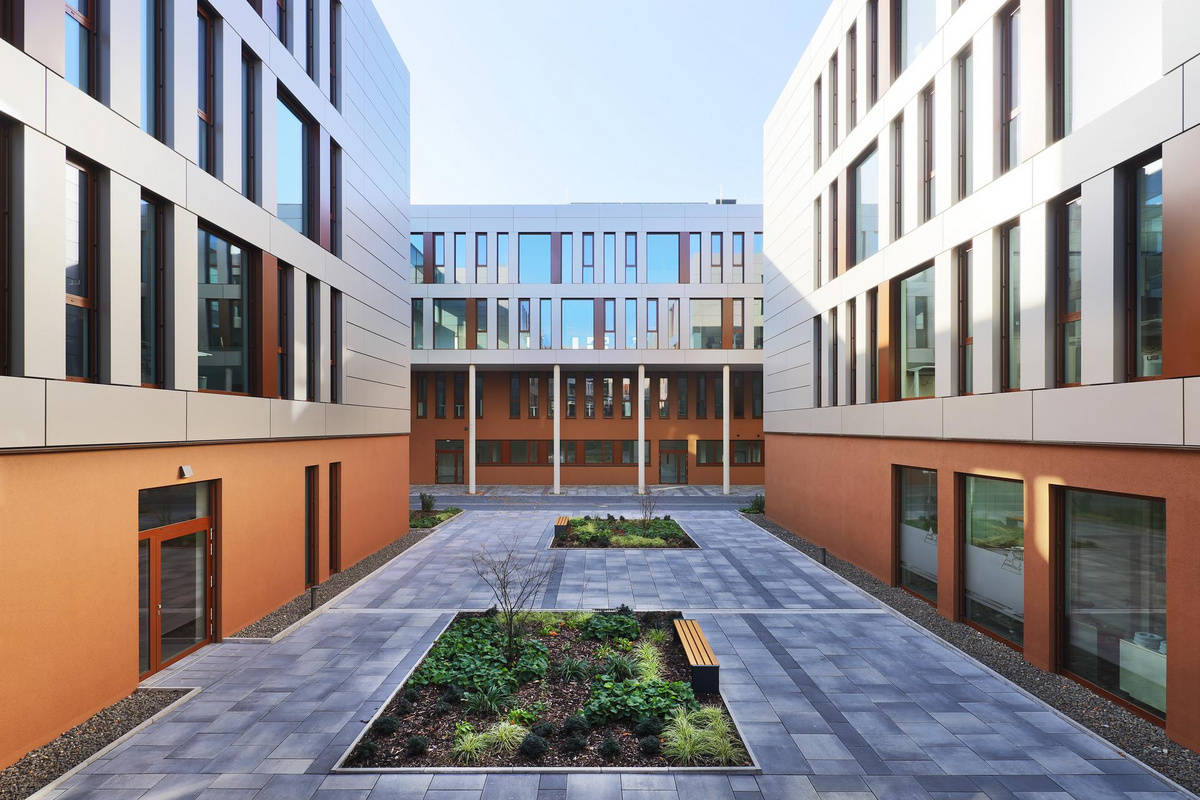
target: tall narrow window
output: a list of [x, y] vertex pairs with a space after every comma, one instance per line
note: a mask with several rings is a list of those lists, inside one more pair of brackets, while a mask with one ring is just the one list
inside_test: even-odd
[[688, 419], [688, 373], [681, 373], [676, 376], [676, 419]]
[[745, 245], [745, 234], [741, 232], [734, 232], [732, 235], [732, 252], [731, 256], [732, 260], [731, 266], [732, 270], [731, 278], [731, 282], [736, 283], [744, 283]]
[[312, 176], [315, 171], [312, 167], [312, 127], [304, 115], [283, 96], [279, 96], [277, 102], [277, 164], [277, 215], [280, 220], [305, 236], [312, 238], [313, 232]]
[[1057, 376], [1059, 385], [1065, 386], [1081, 384], [1081, 340], [1082, 328], [1081, 277], [1082, 197], [1077, 195], [1060, 203], [1056, 210], [1056, 295], [1058, 336], [1057, 341]]
[[637, 248], [637, 233], [625, 233], [625, 283], [629, 284], [638, 283], [637, 269], [638, 265]]
[[632, 395], [632, 378], [627, 376], [621, 379], [621, 415], [623, 419], [631, 419], [633, 414]]
[[813, 210], [813, 275], [813, 282], [814, 288], [819, 288], [824, 282], [824, 273], [822, 261], [823, 253], [823, 221], [822, 198], [819, 196], [814, 199]]
[[291, 326], [292, 317], [290, 313], [292, 268], [281, 262], [276, 265], [276, 307], [277, 311], [275, 356], [277, 397], [288, 400], [292, 395], [292, 380], [290, 356], [290, 347], [293, 337]]
[[935, 385], [934, 334], [934, 267], [930, 265], [896, 281], [896, 311], [892, 341], [898, 343], [898, 399], [933, 397]]
[[763, 236], [762, 232], [755, 232], [753, 235], [753, 248], [750, 263], [750, 270], [747, 281], [749, 283], [762, 283], [764, 279], [763, 272], [764, 253], [763, 246]]
[[573, 374], [567, 374], [565, 382], [564, 417], [574, 419], [577, 415], [577, 377]]
[[497, 260], [496, 258], [497, 269], [497, 283], [505, 283], [509, 282], [509, 234], [505, 232], [501, 232], [496, 234]]
[[[475, 396], [474, 400], [475, 406], [475, 417], [481, 420], [484, 416], [484, 389], [486, 382], [481, 375], [477, 377], [475, 385]], [[551, 401], [553, 401], [553, 392], [551, 395]]]
[[744, 418], [745, 414], [745, 373], [741, 371], [733, 371], [730, 376], [731, 384], [730, 392], [731, 396], [730, 400], [732, 416], [738, 419]]
[[595, 246], [594, 241], [594, 233], [588, 232], [582, 233], [582, 268], [581, 281], [585, 284], [591, 284], [595, 282], [594, 269]]
[[698, 232], [691, 232], [689, 236], [689, 281], [698, 282], [702, 280], [702, 234]]
[[1073, 130], [1074, 80], [1074, 0], [1051, 0], [1052, 13], [1051, 50], [1053, 87], [1052, 92], [1052, 139], [1058, 141]]
[[310, 402], [319, 401], [319, 375], [320, 325], [320, 282], [309, 274], [306, 278], [306, 313], [305, 326], [306, 348], [306, 400]]
[[434, 283], [443, 284], [446, 282], [445, 242], [445, 233], [438, 232], [433, 234], [433, 251]]
[[574, 283], [573, 234], [569, 233], [562, 233], [560, 237], [560, 281], [563, 283]]
[[342, 148], [331, 138], [329, 156], [329, 209], [330, 253], [340, 257], [342, 253]]
[[1019, 142], [1020, 86], [1019, 81], [1020, 5], [1013, 5], [1001, 12], [1001, 37], [1000, 100], [1001, 104], [1000, 133], [1001, 172], [1007, 172], [1019, 162]]
[[605, 233], [603, 242], [604, 250], [604, 265], [603, 263], [604, 274], [603, 278], [605, 283], [614, 283], [616, 271], [616, 233]]
[[435, 417], [439, 419], [446, 419], [446, 408], [447, 404], [446, 391], [446, 373], [439, 372], [435, 374], [435, 388], [434, 392], [435, 398]]
[[965, 475], [961, 483], [964, 542], [963, 553], [963, 616], [968, 622], [1018, 646], [1023, 643], [1024, 591], [1024, 484], [1020, 481]]
[[0, 38], [18, 48], [22, 47], [19, 28], [20, 18], [17, 13], [24, 13], [20, 9], [20, 0], [0, 0]]
[[923, 91], [920, 98], [921, 110], [921, 139], [922, 147], [920, 160], [921, 178], [921, 222], [927, 221], [936, 214], [935, 179], [936, 175], [934, 133], [935, 118], [934, 105], [934, 88], [932, 82]]
[[487, 232], [480, 232], [475, 234], [475, 266], [476, 270], [475, 283], [482, 284], [487, 282], [488, 249]]
[[868, 358], [867, 369], [867, 402], [873, 403], [878, 402], [879, 350], [878, 311], [878, 288], [873, 288], [867, 292], [867, 325], [866, 329], [867, 345], [866, 350]]
[[530, 375], [528, 378], [528, 406], [527, 417], [530, 419], [537, 419], [539, 412], [539, 387], [540, 381], [538, 375]]
[[412, 298], [412, 318], [411, 327], [412, 341], [411, 346], [413, 350], [417, 350], [424, 349], [424, 298]]
[[552, 346], [553, 335], [552, 314], [552, 301], [548, 298], [541, 298], [539, 305], [539, 333], [540, 349], [550, 349]]
[[879, 0], [868, 0], [867, 7], [867, 18], [868, 34], [867, 67], [868, 71], [867, 84], [867, 97], [868, 107], [872, 107], [878, 101], [879, 43]]
[[[142, 0], [141, 56], [141, 127], [148, 134], [160, 140], [165, 140], [165, 18], [162, 0]], [[0, 9], [0, 14], [6, 13]]]
[[[290, 30], [289, 5], [293, 0], [274, 0], [276, 11], [276, 20], [275, 31], [280, 41], [285, 47], [290, 49], [291, 39]], [[265, 2], [270, 2], [273, 0], [265, 0]]]
[[420, 232], [412, 232], [409, 237], [410, 245], [410, 263], [412, 272], [411, 281], [414, 285], [424, 283], [424, 262], [425, 258], [424, 247], [424, 233]]
[[763, 376], [761, 372], [753, 372], [751, 382], [752, 406], [752, 416], [756, 419], [763, 419]]
[[893, 50], [894, 58], [893, 73], [896, 77], [905, 70], [932, 38], [935, 30], [935, 0], [892, 0], [893, 13], [891, 18], [893, 22]]
[[891, 130], [892, 157], [891, 174], [891, 189], [892, 197], [891, 220], [891, 241], [898, 241], [904, 232], [903, 195], [904, 188], [903, 179], [903, 115], [893, 119]]
[[342, 291], [335, 289], [331, 289], [330, 318], [330, 403], [343, 403], [342, 388], [343, 366], [342, 358], [343, 302]]
[[897, 577], [901, 587], [933, 604], [937, 603], [938, 559], [937, 547], [938, 525], [937, 488], [937, 473], [933, 470], [909, 467], [896, 467], [896, 488], [897, 496], [895, 504], [898, 547]]
[[318, 72], [318, 34], [316, 0], [305, 0], [305, 30], [306, 34], [305, 45], [305, 61], [307, 75], [315, 80]]
[[[197, 112], [198, 116], [197, 165], [211, 174], [217, 175], [217, 160], [215, 134], [215, 112], [216, 108], [215, 87], [216, 54], [215, 49], [215, 17], [203, 4], [197, 7], [197, 39], [198, 79]], [[95, 0], [80, 0], [90, 2]]]
[[656, 349], [659, 345], [658, 331], [659, 319], [659, 308], [658, 299], [654, 298], [647, 298], [646, 303], [646, 322], [647, 334], [645, 347], [649, 349]]
[[973, 189], [972, 158], [973, 73], [972, 64], [972, 51], [968, 48], [959, 54], [956, 60], [957, 107], [956, 112], [956, 173], [955, 177], [957, 198], [961, 199], [970, 194]]
[[428, 376], [423, 373], [413, 374], [415, 389], [415, 398], [414, 405], [416, 416], [422, 419], [427, 417], [428, 389]]
[[[812, 318], [811, 323], [812, 371], [813, 407], [822, 407], [824, 403], [822, 382], [823, 374], [823, 349], [822, 338], [823, 318], [819, 315]], [[720, 387], [714, 387], [719, 396]]]
[[879, 202], [879, 186], [878, 151], [873, 145], [868, 152], [860, 158], [852, 168], [853, 213], [854, 211], [853, 226], [854, 235], [853, 250], [850, 256], [854, 265], [878, 252]]
[[12, 261], [12, 254], [10, 248], [13, 204], [12, 200], [13, 188], [11, 178], [12, 165], [11, 156], [11, 128], [0, 118], [0, 375], [9, 375], [11, 370], [10, 288]]
[[1162, 159], [1157, 153], [1152, 161], [1134, 166], [1129, 174], [1130, 204], [1127, 227], [1126, 262], [1128, 273], [1129, 374], [1131, 378], [1156, 377], [1164, 374], [1163, 329], [1163, 186]]
[[496, 317], [496, 329], [497, 349], [509, 349], [509, 333], [510, 329], [509, 310], [509, 298], [497, 298], [496, 303], [497, 314]]
[[260, 62], [247, 47], [242, 50], [242, 194], [253, 201], [258, 202], [258, 94], [258, 82]]
[[714, 231], [711, 235], [710, 248], [710, 282], [718, 284], [723, 282], [722, 271], [723, 233]]
[[759, 350], [763, 349], [763, 298], [754, 298], [752, 302], [752, 316], [751, 320], [752, 332], [752, 341], [753, 349]]
[[97, 65], [97, 38], [98, 0], [65, 0], [65, 76], [68, 82], [85, 93], [94, 94], [98, 86]]
[[141, 382], [143, 386], [158, 387], [163, 386], [163, 333], [164, 329], [163, 308], [163, 238], [164, 232], [162, 204], [156, 199], [144, 194], [141, 201], [141, 295], [140, 299], [141, 319]]
[[657, 415], [659, 419], [668, 419], [670, 415], [669, 394], [669, 379], [665, 376], [660, 376], [657, 381], [657, 396], [656, 400], [657, 410]]
[[852, 298], [847, 301], [846, 312], [846, 318], [848, 334], [847, 348], [848, 352], [847, 399], [848, 404], [852, 405], [857, 402], [857, 385], [858, 363], [857, 355], [858, 345], [858, 334], [857, 307], [856, 298]]
[[453, 375], [453, 415], [455, 419], [461, 419], [465, 418], [466, 389], [466, 373], [462, 372], [455, 372]]
[[707, 418], [708, 400], [708, 382], [707, 377], [703, 372], [696, 375], [696, 416], [699, 420]]
[[846, 47], [848, 60], [847, 79], [848, 107], [848, 126], [851, 131], [857, 122], [857, 98], [858, 64], [857, 41], [857, 24], [850, 26], [847, 36]]
[[521, 398], [520, 397], [520, 380], [518, 372], [510, 372], [509, 403], [509, 410], [510, 418], [515, 419], [520, 417]]
[[829, 210], [830, 218], [829, 233], [828, 237], [830, 256], [828, 267], [827, 279], [832, 280], [839, 275], [839, 238], [838, 234], [839, 212], [840, 207], [838, 185], [836, 179], [829, 187], [830, 206]]
[[318, 571], [319, 561], [318, 551], [319, 507], [319, 468], [314, 465], [305, 467], [305, 540], [304, 544], [305, 588], [315, 586], [319, 581]]
[[65, 168], [67, 237], [65, 272], [66, 304], [66, 377], [77, 380], [96, 380], [98, 376], [97, 339], [96, 265], [98, 245], [97, 196], [97, 176], [90, 168], [68, 161]]
[[469, 255], [467, 247], [467, 236], [465, 232], [458, 232], [454, 234], [453, 244], [454, 250], [454, 266], [453, 281], [456, 283], [466, 283], [467, 277], [467, 267]]
[[1020, 342], [1021, 338], [1020, 267], [1020, 226], [1014, 222], [1003, 227], [1001, 231], [1001, 266], [1000, 270], [1001, 334], [1001, 389], [1005, 391], [1020, 389]]
[[609, 419], [613, 417], [614, 411], [614, 378], [610, 376], [604, 376], [601, 381], [602, 389], [602, 413], [604, 418]]
[[732, 349], [745, 349], [745, 298], [732, 298]]
[[341, 110], [341, 18], [342, 6], [340, 0], [330, 0], [329, 9], [329, 96], [331, 104], [337, 109]]
[[823, 103], [822, 80], [819, 76], [814, 83], [813, 92], [813, 141], [814, 149], [813, 154], [814, 170], [822, 164], [823, 152], [822, 140], [823, 132]]
[[616, 302], [614, 298], [606, 298], [603, 302], [603, 345], [604, 349], [611, 349], [615, 348], [615, 340], [616, 326], [615, 313]]
[[592, 420], [595, 416], [595, 386], [596, 378], [592, 376], [588, 376], [584, 378], [584, 418]]
[[972, 247], [968, 244], [961, 247], [956, 251], [958, 338], [958, 394], [968, 395], [973, 392], [973, 363], [972, 280]]
[[341, 462], [331, 462], [329, 466], [329, 568], [331, 573], [341, 572]]
[[518, 349], [529, 349], [531, 346], [531, 310], [529, 298], [520, 298], [518, 302]]
[[638, 328], [637, 299], [628, 297], [625, 301], [625, 345], [626, 349], [636, 349], [638, 345]]
[[198, 262], [199, 266], [198, 297], [198, 389], [247, 394], [251, 391], [252, 357], [250, 321], [251, 273], [251, 257], [244, 246], [201, 227], [198, 231]]
[[839, 383], [840, 373], [840, 352], [839, 347], [840, 339], [838, 327], [838, 307], [835, 306], [828, 311], [828, 336], [830, 355], [830, 387], [831, 405], [838, 406], [840, 399], [840, 387]]
[[839, 135], [838, 124], [839, 120], [838, 61], [838, 55], [836, 51], [831, 57], [828, 66], [828, 75], [830, 87], [829, 120], [829, 146], [831, 154], [839, 145]]

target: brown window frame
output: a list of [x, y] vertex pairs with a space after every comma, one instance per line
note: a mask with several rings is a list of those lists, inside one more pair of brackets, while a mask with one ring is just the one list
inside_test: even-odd
[[305, 275], [306, 318], [305, 322], [306, 356], [306, 402], [319, 402], [319, 365], [320, 331], [319, 327], [320, 305], [320, 281], [311, 275]]
[[814, 128], [814, 152], [813, 157], [814, 169], [822, 165], [823, 147], [822, 137], [823, 133], [823, 109], [822, 105], [823, 95], [822, 79], [819, 75], [814, 82], [813, 93], [814, 112], [813, 116]]
[[342, 208], [342, 197], [343, 151], [340, 145], [330, 137], [329, 146], [329, 199], [328, 216], [329, 238], [329, 251], [336, 256], [341, 257], [343, 233], [341, 212]]
[[973, 335], [968, 335], [971, 319], [971, 280], [970, 269], [972, 246], [970, 242], [955, 249], [955, 266], [957, 274], [957, 295], [956, 300], [958, 319], [956, 334], [957, 343], [956, 352], [958, 372], [957, 393], [964, 396], [973, 394], [973, 380], [968, 371], [967, 348], [973, 348]]
[[329, 62], [328, 69], [329, 91], [329, 100], [335, 109], [341, 111], [342, 89], [340, 77], [340, 60], [341, 50], [340, 46], [342, 5], [340, 0], [329, 0]]
[[921, 140], [922, 148], [920, 160], [921, 176], [921, 222], [927, 222], [935, 216], [936, 212], [935, 181], [936, 177], [935, 148], [935, 104], [934, 85], [931, 81], [920, 93], [921, 129]]
[[1019, 91], [1014, 92], [1014, 70], [1016, 66], [1012, 60], [1014, 15], [1020, 13], [1020, 2], [1015, 2], [1006, 6], [999, 12], [1001, 33], [1000, 58], [1000, 175], [1008, 172], [1020, 162], [1020, 153], [1015, 154], [1015, 162], [1010, 155], [1014, 126], [1019, 125], [1020, 107], [1019, 103], [1014, 106], [1014, 93], [1019, 97]]
[[[1162, 149], [1157, 146], [1127, 162], [1120, 169], [1123, 182], [1122, 188], [1125, 204], [1124, 278], [1125, 302], [1125, 375], [1128, 382], [1161, 380], [1169, 375], [1164, 371], [1158, 375], [1136, 375], [1137, 339], [1134, 333], [1137, 322], [1136, 306], [1137, 298], [1136, 284], [1137, 254], [1140, 235], [1137, 203], [1138, 199], [1137, 174], [1144, 167], [1156, 161], [1162, 160]], [[1165, 366], [1167, 352], [1164, 338], [1161, 359]]]
[[413, 377], [414, 387], [414, 411], [417, 419], [425, 419], [428, 415], [428, 375], [425, 373], [414, 373]]
[[342, 571], [341, 556], [341, 499], [342, 477], [342, 461], [329, 463], [329, 518], [328, 543], [329, 573], [333, 574]]
[[839, 337], [838, 332], [839, 310], [837, 306], [833, 306], [828, 312], [831, 376], [830, 374], [831, 405], [836, 406], [840, 404], [839, 380], [840, 376], [839, 363]]
[[99, 369], [98, 324], [99, 304], [97, 296], [97, 265], [99, 258], [99, 214], [97, 185], [100, 180], [96, 168], [81, 159], [68, 154], [66, 165], [79, 171], [86, 184], [85, 211], [87, 218], [86, 242], [83, 242], [87, 263], [83, 267], [86, 283], [86, 294], [81, 295], [65, 292], [65, 305], [86, 309], [88, 337], [86, 376], [65, 375], [66, 381], [93, 382], [99, 380]]
[[342, 341], [343, 315], [343, 295], [341, 291], [331, 287], [330, 292], [330, 359], [329, 363], [330, 403], [343, 403], [342, 378], [343, 380]]
[[1066, 103], [1066, 37], [1064, 0], [1050, 0], [1049, 7], [1050, 19], [1048, 28], [1050, 32], [1051, 88], [1052, 107], [1051, 112], [1051, 143], [1063, 138], [1067, 132]]
[[839, 143], [839, 132], [838, 125], [839, 121], [838, 64], [838, 54], [835, 50], [829, 61], [828, 72], [830, 80], [830, 105], [829, 118], [830, 152], [835, 151]]
[[957, 78], [957, 105], [955, 116], [956, 163], [957, 169], [955, 177], [956, 199], [960, 200], [968, 196], [971, 188], [967, 184], [967, 175], [970, 156], [970, 142], [967, 136], [969, 119], [968, 98], [973, 97], [966, 80], [966, 61], [972, 57], [972, 49], [969, 45], [959, 52], [955, 59], [955, 67]]
[[276, 0], [275, 4], [276, 8], [276, 23], [274, 26], [277, 37], [286, 49], [290, 49], [291, 44], [290, 39], [290, 10], [289, 5], [292, 0]]
[[893, 162], [891, 166], [892, 178], [892, 207], [891, 211], [892, 225], [890, 241], [895, 242], [904, 235], [903, 200], [903, 113], [892, 120], [891, 129], [891, 139]]
[[0, 375], [8, 375], [11, 371], [11, 347], [12, 335], [10, 315], [10, 289], [12, 256], [10, 251], [12, 235], [11, 228], [13, 217], [12, 184], [12, 168], [11, 127], [4, 118], [0, 118]]
[[814, 401], [814, 407], [819, 408], [824, 406], [822, 379], [823, 364], [822, 341], [823, 315], [818, 315], [812, 318], [813, 379]]
[[304, 589], [316, 586], [319, 582], [319, 466], [309, 464], [305, 469], [305, 572]]
[[[154, 295], [152, 299], [154, 306], [154, 330], [151, 338], [154, 347], [153, 366], [156, 379], [152, 382], [141, 382], [144, 388], [163, 388], [165, 384], [165, 313], [166, 304], [165, 289], [166, 279], [165, 258], [167, 250], [165, 237], [166, 215], [165, 201], [146, 190], [142, 190], [141, 200], [152, 206], [155, 219], [154, 242]], [[0, 309], [0, 322], [4, 312]], [[0, 288], [2, 288], [2, 277], [0, 277]]]
[[[242, 53], [243, 86], [242, 109], [244, 116], [242, 127], [242, 161], [243, 183], [242, 192], [244, 196], [256, 203], [260, 201], [258, 169], [258, 148], [260, 138], [258, 124], [259, 79], [261, 62], [249, 47], [243, 46]], [[246, 79], [247, 69], [252, 74], [248, 83]]]
[[819, 194], [814, 200], [813, 209], [813, 225], [814, 229], [813, 244], [813, 266], [814, 288], [819, 288], [824, 284], [823, 275], [822, 255], [824, 247], [823, 236], [823, 217], [822, 198]]
[[22, 32], [23, 2], [19, 0], [0, 0], [0, 39], [8, 42], [18, 49], [23, 49]]
[[319, 66], [319, 55], [316, 35], [317, 11], [316, 4], [317, 0], [305, 0], [305, 62], [306, 74], [315, 81], [317, 77]]
[[[98, 73], [99, 62], [98, 29], [98, 3], [94, 0], [90, 5], [91, 12], [87, 14], [81, 13], [68, 2], [64, 3], [66, 14], [74, 19], [88, 32], [87, 43], [87, 55], [88, 85], [84, 90], [89, 96], [96, 97], [99, 86]], [[20, 12], [13, 11], [14, 18]]]
[[[304, 214], [305, 231], [299, 232], [311, 241], [320, 242], [320, 142], [320, 129], [318, 124], [302, 105], [283, 85], [279, 84], [276, 92], [277, 102], [282, 103], [300, 122], [303, 129], [302, 156], [303, 172], [301, 179], [305, 205]], [[330, 214], [334, 213], [331, 201], [330, 206]]]
[[167, 66], [167, 40], [165, 0], [152, 0], [156, 23], [153, 38], [154, 53], [153, 58], [155, 74], [155, 83], [152, 94], [153, 102], [152, 116], [154, 129], [151, 134], [157, 140], [166, 143], [167, 115], [166, 111], [167, 103], [166, 82]]
[[276, 282], [277, 302], [275, 361], [277, 380], [277, 398], [282, 399], [290, 399], [293, 391], [292, 369], [290, 344], [292, 335], [290, 307], [292, 280], [292, 268], [283, 262], [277, 262]]
[[1068, 293], [1070, 244], [1069, 239], [1069, 207], [1073, 203], [1082, 201], [1081, 186], [1057, 199], [1054, 209], [1055, 243], [1054, 285], [1055, 289], [1055, 332], [1056, 336], [1055, 349], [1055, 378], [1057, 387], [1078, 386], [1082, 384], [1082, 373], [1079, 381], [1070, 382], [1064, 381], [1065, 361], [1064, 335], [1066, 325], [1077, 322], [1082, 326], [1082, 310], [1069, 313], [1065, 311]]
[[836, 179], [829, 185], [830, 206], [829, 210], [830, 218], [829, 232], [828, 234], [830, 258], [827, 267], [827, 281], [831, 281], [839, 276], [839, 238], [838, 231], [840, 198]]
[[1020, 222], [1019, 218], [1000, 225], [1000, 267], [999, 271], [1000, 329], [1000, 388], [1001, 392], [1020, 391], [1020, 375], [1017, 375], [1017, 386], [1011, 385], [1010, 367], [1011, 359], [1009, 351], [1010, 339], [1009, 331], [1011, 316], [1013, 311], [1009, 297], [1011, 263], [1009, 253], [1008, 239], [1014, 228], [1019, 228]]
[[[217, 15], [204, 4], [200, 2], [197, 6], [197, 17], [205, 27], [205, 51], [203, 55], [205, 60], [204, 89], [202, 103], [198, 102], [197, 109], [198, 119], [204, 124], [203, 139], [203, 147], [198, 141], [197, 165], [210, 174], [216, 176], [216, 120], [215, 109], [216, 99], [215, 82], [216, 59], [215, 34]], [[199, 156], [202, 151], [205, 155], [205, 163], [201, 164]]]
[[854, 406], [857, 402], [857, 377], [858, 371], [857, 348], [858, 341], [857, 328], [857, 298], [851, 298], [846, 302], [848, 330], [848, 355], [849, 359], [848, 372], [847, 403]]
[[867, 293], [867, 328], [866, 332], [868, 344], [868, 402], [874, 403], [879, 401], [878, 390], [879, 348], [878, 325], [878, 310], [879, 306], [878, 287], [870, 289]]
[[878, 100], [879, 46], [879, 0], [868, 0], [867, 7], [867, 20], [869, 40], [869, 45], [867, 58], [868, 76], [868, 108], [873, 107]]
[[847, 73], [848, 87], [848, 128], [852, 131], [857, 122], [857, 77], [858, 69], [857, 46], [857, 23], [850, 25], [847, 35], [846, 47], [848, 55]]

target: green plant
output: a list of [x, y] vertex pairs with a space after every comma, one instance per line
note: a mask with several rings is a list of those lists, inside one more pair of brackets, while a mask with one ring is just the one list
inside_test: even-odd
[[587, 739], [585, 735], [581, 734], [577, 734], [568, 737], [563, 740], [560, 746], [563, 751], [569, 753], [573, 753], [580, 752], [586, 748], [587, 744]]
[[460, 720], [455, 722], [455, 732], [454, 737], [456, 740], [464, 736], [475, 732], [474, 727], [468, 722], [464, 720]]
[[661, 751], [661, 742], [657, 736], [650, 735], [639, 738], [639, 747], [642, 753], [646, 755], [658, 755]]
[[426, 512], [430, 512], [434, 510], [436, 499], [434, 495], [426, 493], [420, 493], [419, 497], [421, 510]]
[[749, 513], [760, 514], [765, 513], [765, 496], [761, 493], [757, 493], [749, 504], [739, 509], [743, 513]]
[[652, 644], [660, 647], [665, 646], [670, 642], [670, 635], [667, 630], [660, 628], [650, 628], [645, 634], [647, 641]]
[[585, 680], [592, 674], [589, 665], [586, 661], [570, 657], [564, 657], [554, 665], [554, 676], [561, 682], [576, 682]]
[[[462, 690], [477, 692], [491, 686], [502, 685], [511, 689], [518, 684], [544, 675], [548, 664], [547, 649], [542, 643], [531, 640], [521, 640], [517, 645], [519, 656], [511, 665], [506, 656], [504, 632], [497, 623], [498, 617], [481, 616], [459, 619], [443, 633], [410, 679], [412, 686], [430, 685], [462, 688], [456, 690], [460, 695]], [[458, 697], [449, 696], [442, 698], [449, 702], [457, 702]]]
[[623, 637], [619, 637], [613, 640], [613, 648], [619, 651], [627, 653], [633, 650], [634, 645], [631, 640]]
[[453, 756], [462, 763], [468, 765], [481, 761], [489, 749], [489, 742], [485, 734], [475, 733], [468, 733], [456, 739], [451, 751]]
[[507, 686], [502, 684], [494, 684], [466, 694], [465, 699], [467, 707], [476, 713], [492, 715], [501, 714], [511, 703], [511, 693]]
[[619, 742], [610, 735], [600, 744], [599, 751], [601, 756], [610, 761], [616, 759], [621, 753], [621, 747]]
[[736, 737], [732, 723], [722, 708], [710, 706], [690, 711], [676, 709], [670, 716], [662, 734], [664, 755], [672, 762], [685, 765], [705, 764], [730, 765], [745, 763], [746, 752]]
[[567, 737], [575, 735], [586, 735], [590, 730], [590, 722], [584, 715], [574, 715], [566, 718], [560, 726], [560, 730], [563, 736]]
[[368, 761], [376, 755], [379, 749], [379, 743], [371, 740], [364, 740], [357, 745], [354, 752], [355, 759], [359, 761]]
[[660, 680], [643, 681], [633, 680], [614, 681], [603, 679], [593, 684], [589, 699], [581, 711], [591, 723], [602, 723], [614, 720], [636, 721], [648, 716], [664, 717], [673, 710], [682, 707], [685, 711], [693, 709], [697, 705], [690, 685], [681, 681], [667, 682]]
[[547, 752], [549, 746], [545, 738], [541, 736], [531, 732], [524, 739], [518, 748], [521, 755], [530, 759], [535, 759], [539, 758]]
[[413, 703], [402, 697], [397, 702], [395, 707], [396, 713], [403, 716], [412, 712], [413, 708]]
[[636, 723], [635, 732], [639, 737], [651, 736], [656, 737], [661, 734], [664, 724], [660, 718], [654, 717], [644, 717]]
[[387, 737], [392, 735], [401, 727], [401, 721], [394, 716], [383, 716], [376, 721], [372, 728], [372, 732], [375, 736], [382, 737]]
[[415, 703], [419, 698], [419, 693], [415, 687], [407, 687], [402, 696], [411, 703]]
[[635, 660], [626, 655], [614, 654], [604, 661], [604, 674], [614, 680], [619, 681], [624, 681], [633, 678], [638, 671], [638, 665]]
[[657, 646], [649, 642], [645, 642], [637, 646], [634, 655], [638, 677], [645, 681], [661, 679], [662, 665], [662, 657], [661, 652]]
[[563, 619], [563, 624], [570, 629], [577, 630], [593, 616], [593, 612], [577, 611], [571, 611], [566, 613]]
[[531, 732], [544, 739], [549, 739], [555, 734], [556, 730], [555, 725], [550, 722], [541, 722], [532, 727]]
[[410, 756], [419, 756], [425, 754], [428, 748], [428, 738], [422, 735], [414, 735], [409, 737], [406, 742], [406, 753]]
[[528, 727], [534, 724], [541, 716], [545, 710], [545, 704], [539, 701], [531, 706], [520, 706], [510, 709], [507, 715], [507, 721]]
[[630, 615], [618, 613], [603, 613], [594, 615], [581, 626], [580, 631], [585, 638], [599, 640], [612, 640], [619, 637], [631, 640], [638, 638], [640, 631], [640, 627], [636, 618]]
[[489, 749], [504, 754], [511, 754], [522, 742], [529, 732], [527, 728], [507, 721], [503, 721], [494, 725], [482, 734], [486, 740]]
[[439, 700], [435, 706], [433, 713], [438, 716], [443, 716], [448, 713], [453, 708], [450, 704], [444, 700]]
[[447, 703], [458, 703], [462, 701], [464, 692], [457, 684], [451, 683], [446, 686], [440, 698], [443, 701]]

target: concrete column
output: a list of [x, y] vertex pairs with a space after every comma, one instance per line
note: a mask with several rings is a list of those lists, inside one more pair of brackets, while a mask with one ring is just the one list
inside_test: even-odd
[[730, 366], [726, 363], [722, 368], [722, 436], [723, 446], [722, 450], [723, 458], [722, 464], [723, 486], [723, 494], [727, 496], [730, 492], [730, 418], [731, 413], [730, 402]]
[[646, 489], [645, 460], [644, 444], [645, 438], [645, 392], [644, 388], [645, 378], [645, 369], [644, 364], [639, 364], [637, 370], [637, 410], [636, 414], [637, 420], [637, 432], [638, 494], [645, 494]]
[[[470, 412], [468, 416], [469, 424], [469, 431], [467, 452], [468, 474], [469, 487], [467, 492], [473, 495], [476, 491], [476, 417], [477, 413], [476, 392], [476, 368], [475, 364], [468, 364], [468, 383], [467, 390]], [[555, 482], [557, 488], [557, 462], [555, 462]], [[556, 408], [555, 429], [557, 443], [557, 410]]]
[[552, 386], [551, 390], [554, 413], [553, 418], [553, 447], [552, 452], [553, 474], [553, 494], [557, 495], [561, 493], [560, 487], [561, 457], [561, 417], [562, 413], [561, 404], [562, 398], [560, 388], [560, 364], [553, 364]]

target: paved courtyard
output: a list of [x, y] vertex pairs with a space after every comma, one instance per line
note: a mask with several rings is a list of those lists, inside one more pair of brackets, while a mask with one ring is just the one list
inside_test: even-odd
[[[675, 500], [669, 508], [702, 548], [670, 551], [549, 551], [553, 518], [564, 509], [528, 498], [519, 510], [507, 505], [466, 512], [331, 603], [328, 608], [275, 643], [232, 641], [210, 646], [145, 682], [149, 686], [200, 687], [199, 693], [42, 795], [57, 798], [219, 798], [359, 800], [683, 800], [984, 798], [1134, 800], [1189, 796], [969, 658], [884, 608], [865, 594], [726, 508]], [[335, 763], [459, 609], [490, 606], [490, 594], [471, 570], [470, 557], [481, 545], [513, 538], [554, 562], [553, 575], [541, 605], [553, 609], [630, 606], [682, 610], [700, 621], [721, 661], [722, 694], [760, 768], [762, 774], [585, 773], [334, 774]], [[593, 508], [580, 498], [576, 512]]]

